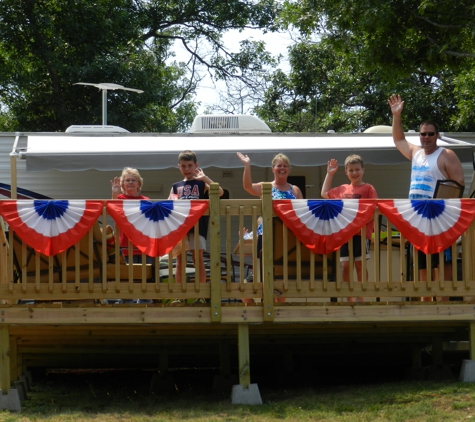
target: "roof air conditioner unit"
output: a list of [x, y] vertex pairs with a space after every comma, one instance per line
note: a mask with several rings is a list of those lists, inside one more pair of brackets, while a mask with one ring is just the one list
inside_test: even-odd
[[271, 131], [266, 123], [254, 116], [244, 115], [199, 115], [195, 117], [189, 133], [270, 133]]

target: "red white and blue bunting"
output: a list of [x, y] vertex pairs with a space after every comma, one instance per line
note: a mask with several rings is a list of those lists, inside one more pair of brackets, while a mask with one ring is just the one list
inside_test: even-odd
[[[302, 243], [314, 253], [325, 254], [333, 252], [357, 233], [373, 216], [376, 204], [379, 209], [410, 243], [425, 253], [437, 253], [453, 244], [468, 228], [475, 217], [475, 201], [467, 199], [425, 200], [276, 200], [272, 201], [275, 212]], [[103, 201], [8, 200], [0, 202], [0, 213], [8, 224], [26, 243], [39, 252], [48, 256], [62, 252], [80, 240], [90, 230], [101, 214], [104, 205]], [[119, 227], [140, 251], [150, 256], [166, 255], [193, 227], [208, 208], [208, 201], [197, 200], [159, 201], [107, 200], [107, 209]]]
[[8, 224], [18, 235], [23, 241], [37, 251], [47, 256], [55, 255], [65, 250], [80, 240], [92, 227], [99, 217], [103, 209], [103, 201], [69, 200], [13, 200], [0, 202], [0, 213]]
[[446, 249], [455, 242], [470, 225], [475, 217], [475, 201], [460, 199], [438, 199], [434, 200], [378, 200], [379, 209], [410, 243], [426, 254], [434, 254]]
[[336, 250], [351, 239], [373, 217], [376, 205], [375, 200], [365, 200], [350, 199], [346, 200], [272, 200], [274, 211], [284, 223], [304, 245], [314, 253], [327, 254]]
[[151, 257], [162, 256], [169, 253], [173, 248], [193, 227], [208, 208], [208, 200], [170, 200], [154, 202], [145, 200], [112, 200], [107, 202], [107, 210], [118, 226], [141, 252]]

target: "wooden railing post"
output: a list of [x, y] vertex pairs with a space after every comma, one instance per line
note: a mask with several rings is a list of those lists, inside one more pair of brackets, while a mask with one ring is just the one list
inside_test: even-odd
[[221, 238], [220, 233], [220, 214], [219, 191], [219, 183], [211, 183], [210, 188], [209, 213], [210, 215], [210, 280], [211, 286], [210, 290], [211, 320], [213, 322], [221, 322], [221, 276], [220, 253], [220, 242]]
[[268, 182], [262, 184], [262, 212], [263, 224], [262, 247], [262, 256], [261, 260], [262, 270], [263, 294], [263, 317], [264, 321], [274, 321], [274, 275], [273, 252], [273, 231], [272, 218], [273, 212], [271, 192], [272, 184]]

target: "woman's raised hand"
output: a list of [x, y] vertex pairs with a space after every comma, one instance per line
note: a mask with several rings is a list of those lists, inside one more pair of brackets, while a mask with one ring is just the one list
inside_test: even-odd
[[241, 152], [237, 152], [237, 155], [241, 162], [245, 165], [250, 164], [250, 158], [246, 155], [242, 154]]
[[112, 189], [112, 192], [116, 193], [120, 192], [120, 178], [118, 177], [114, 177], [114, 179], [110, 181]]

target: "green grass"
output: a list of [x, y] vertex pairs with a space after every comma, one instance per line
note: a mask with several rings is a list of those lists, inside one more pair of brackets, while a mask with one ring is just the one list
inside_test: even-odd
[[475, 420], [475, 385], [452, 381], [438, 382], [399, 382], [380, 384], [327, 386], [321, 385], [311, 388], [285, 387], [285, 381], [282, 387], [259, 386], [264, 404], [260, 406], [231, 405], [230, 390], [213, 391], [207, 379], [183, 374], [172, 390], [165, 393], [149, 392], [151, 373], [137, 371], [132, 376], [130, 372], [77, 374], [40, 376], [22, 407], [21, 413], [0, 412], [0, 422], [50, 421], [54, 422], [81, 421], [130, 421], [134, 422], [157, 421], [229, 422], [322, 421], [346, 421], [350, 422], [375, 421], [456, 421]]

